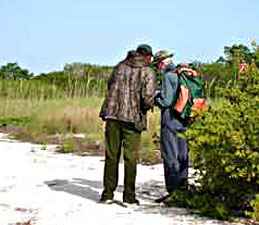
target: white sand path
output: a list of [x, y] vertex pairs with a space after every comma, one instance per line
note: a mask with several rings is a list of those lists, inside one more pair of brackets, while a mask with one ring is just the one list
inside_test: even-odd
[[[132, 206], [125, 208], [115, 204], [111, 205], [106, 205], [98, 203], [102, 189], [103, 164], [103, 157], [82, 157], [69, 154], [58, 154], [53, 152], [54, 146], [47, 146], [47, 150], [41, 150], [41, 146], [7, 139], [2, 133], [0, 135], [0, 225], [29, 224], [34, 225], [156, 225], [221, 224], [231, 224], [189, 214], [185, 209], [138, 206]], [[163, 166], [160, 164], [153, 166], [148, 166], [138, 165], [137, 187], [137, 196], [142, 203], [148, 203], [165, 193], [163, 179]], [[115, 199], [121, 200], [123, 188], [123, 165], [120, 165], [120, 175], [119, 186], [115, 194]]]

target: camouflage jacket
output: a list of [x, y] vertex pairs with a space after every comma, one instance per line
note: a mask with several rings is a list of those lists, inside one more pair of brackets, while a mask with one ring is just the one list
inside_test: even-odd
[[136, 129], [140, 131], [146, 130], [147, 125], [147, 121], [146, 114], [149, 109], [153, 107], [153, 104], [155, 92], [155, 78], [150, 65], [144, 62], [143, 56], [142, 56], [135, 52], [135, 55], [129, 59], [126, 59], [118, 64], [115, 68], [109, 79], [108, 84], [108, 90], [100, 112], [100, 116], [103, 120], [112, 119], [121, 121], [130, 122], [134, 123]]

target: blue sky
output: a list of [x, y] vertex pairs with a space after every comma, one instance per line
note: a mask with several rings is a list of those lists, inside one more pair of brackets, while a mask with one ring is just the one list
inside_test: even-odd
[[64, 64], [73, 62], [92, 63], [102, 65], [114, 65], [125, 57], [127, 51], [134, 48], [139, 44], [146, 43], [151, 45], [155, 51], [165, 49], [175, 53], [175, 59], [176, 63], [198, 60], [204, 62], [210, 62], [215, 60], [223, 54], [223, 47], [241, 43], [250, 46], [251, 41], [256, 40], [259, 44], [259, 0], [155, 0], [133, 0], [129, 1], [107, 0], [0, 0], [0, 66], [10, 62], [17, 62], [22, 68], [27, 68], [34, 73], [48, 72], [63, 69]]

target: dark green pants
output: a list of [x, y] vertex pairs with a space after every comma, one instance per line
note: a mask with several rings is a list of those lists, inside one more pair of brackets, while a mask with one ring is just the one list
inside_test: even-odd
[[130, 201], [135, 199], [135, 185], [137, 165], [138, 151], [140, 146], [141, 134], [140, 132], [136, 130], [133, 123], [112, 120], [108, 120], [106, 123], [105, 133], [106, 151], [105, 159], [104, 176], [103, 185], [104, 183], [104, 190], [101, 198], [102, 200], [113, 199], [114, 192], [118, 184], [118, 175], [119, 164], [121, 153], [122, 146], [124, 150], [124, 156], [123, 154], [124, 162], [124, 184], [123, 201]]

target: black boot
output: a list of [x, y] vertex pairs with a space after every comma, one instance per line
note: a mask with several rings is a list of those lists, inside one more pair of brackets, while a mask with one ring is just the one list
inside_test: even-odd
[[170, 196], [170, 194], [168, 194], [164, 196], [155, 200], [156, 203], [161, 203], [167, 200]]

